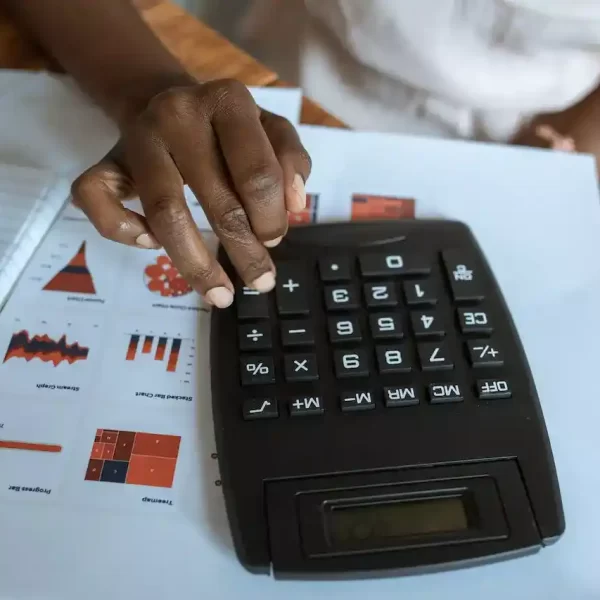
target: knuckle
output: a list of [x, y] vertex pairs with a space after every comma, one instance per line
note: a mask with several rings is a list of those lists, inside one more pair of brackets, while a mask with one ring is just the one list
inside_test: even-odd
[[204, 90], [204, 96], [207, 101], [211, 103], [215, 110], [219, 110], [228, 109], [246, 106], [252, 98], [248, 90], [244, 84], [238, 80], [226, 78], [214, 81], [207, 84]]
[[284, 194], [282, 173], [279, 170], [265, 166], [253, 169], [252, 172], [243, 177], [240, 184], [240, 192], [243, 197], [255, 203], [267, 205], [274, 201], [283, 200]]
[[184, 89], [178, 89], [174, 90], [166, 90], [154, 96], [148, 105], [147, 109], [144, 114], [146, 124], [155, 127], [171, 121], [184, 122], [188, 120], [195, 112], [195, 99]]
[[209, 262], [205, 264], [186, 265], [179, 269], [178, 269], [183, 278], [192, 285], [197, 284], [201, 287], [205, 287], [212, 281], [214, 281], [218, 274], [215, 265]]
[[96, 169], [90, 169], [75, 179], [71, 185], [71, 193], [74, 202], [77, 206], [81, 205], [82, 201], [92, 193], [97, 190], [102, 178]]
[[218, 229], [223, 235], [236, 241], [242, 241], [243, 238], [250, 235], [250, 228], [247, 215], [242, 206], [236, 205], [223, 211], [218, 217]]
[[161, 195], [153, 198], [147, 210], [147, 216], [149, 220], [153, 222], [159, 227], [163, 226], [174, 227], [184, 223], [186, 219], [186, 215], [181, 209], [175, 197], [168, 195]]
[[121, 239], [127, 232], [129, 228], [129, 225], [126, 221], [117, 220], [117, 221], [99, 218], [94, 225], [99, 234], [106, 239], [113, 240]]

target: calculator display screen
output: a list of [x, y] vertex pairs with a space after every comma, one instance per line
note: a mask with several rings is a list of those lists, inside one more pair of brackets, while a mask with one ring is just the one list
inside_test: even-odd
[[362, 541], [374, 542], [409, 536], [458, 532], [468, 529], [468, 521], [463, 500], [458, 496], [441, 498], [359, 505], [332, 506], [328, 514], [330, 535], [334, 544], [358, 543]]

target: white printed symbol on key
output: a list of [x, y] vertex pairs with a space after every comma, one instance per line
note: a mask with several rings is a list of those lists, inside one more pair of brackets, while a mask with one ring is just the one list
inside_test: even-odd
[[421, 317], [421, 321], [423, 325], [424, 329], [429, 329], [433, 323], [434, 321], [434, 317], [426, 315], [422, 315]]
[[258, 295], [261, 293], [257, 290], [255, 290], [244, 286], [242, 292], [244, 296], [253, 296]]
[[499, 352], [488, 345], [483, 346], [473, 347], [474, 352], [479, 352], [479, 358], [484, 358], [488, 356], [495, 358]]
[[473, 281], [473, 271], [468, 269], [465, 264], [461, 264], [456, 266], [456, 268], [453, 272], [453, 276], [455, 281]]
[[425, 291], [422, 290], [420, 284], [415, 284], [415, 293], [418, 298], [420, 298], [424, 296], [425, 295]]
[[253, 342], [257, 342], [259, 338], [263, 337], [263, 334], [258, 332], [256, 329], [253, 329], [246, 337], [252, 340]]
[[295, 371], [294, 372], [304, 371], [308, 371], [308, 367], [307, 365], [308, 359], [303, 359], [305, 360], [294, 360]]
[[350, 300], [348, 290], [344, 289], [334, 289], [332, 292], [333, 301], [337, 304], [347, 303]]
[[252, 414], [262, 413], [267, 407], [271, 405], [271, 401], [265, 400], [260, 408], [250, 410], [249, 413]]
[[288, 289], [290, 293], [294, 292], [296, 288], [300, 287], [300, 284], [296, 282], [291, 279], [288, 279], [288, 282], [281, 287], [283, 287]]
[[446, 359], [443, 357], [438, 356], [438, 355], [440, 351], [440, 347], [435, 347], [430, 357], [429, 362], [442, 362]]
[[387, 300], [389, 297], [389, 292], [387, 286], [373, 286], [372, 291], [372, 296], [374, 300]]
[[389, 269], [395, 269], [402, 268], [404, 265], [402, 256], [398, 255], [391, 255], [386, 257], [386, 264]]
[[265, 375], [269, 373], [269, 367], [260, 362], [256, 363], [248, 363], [246, 366], [246, 370], [254, 375]]

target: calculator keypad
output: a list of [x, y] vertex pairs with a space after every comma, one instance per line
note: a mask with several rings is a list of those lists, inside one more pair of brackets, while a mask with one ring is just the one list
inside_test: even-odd
[[[510, 382], [490, 369], [497, 369], [505, 364], [502, 350], [494, 341], [493, 321], [484, 297], [482, 274], [468, 252], [452, 249], [439, 252], [441, 270], [434, 269], [435, 259], [408, 252], [361, 251], [355, 255], [333, 255], [318, 258], [314, 265], [298, 260], [277, 262], [278, 279], [274, 295], [275, 315], [269, 310], [271, 298], [244, 287], [237, 288], [237, 304], [241, 383], [245, 386], [257, 386], [260, 393], [244, 402], [242, 413], [245, 420], [276, 418], [283, 416], [273, 388], [259, 388], [281, 382], [292, 385], [294, 391], [306, 391], [305, 395], [289, 394], [281, 400], [291, 416], [321, 415], [331, 408], [329, 396], [319, 395], [321, 381], [333, 376], [338, 386], [336, 409], [341, 413], [369, 413], [379, 405], [391, 409], [416, 406], [425, 403], [436, 405], [461, 403], [468, 397], [481, 401], [512, 398]], [[456, 377], [463, 365], [472, 370], [472, 389], [468, 390]], [[322, 344], [328, 344], [329, 364], [323, 363]], [[281, 359], [275, 359], [281, 347]]]

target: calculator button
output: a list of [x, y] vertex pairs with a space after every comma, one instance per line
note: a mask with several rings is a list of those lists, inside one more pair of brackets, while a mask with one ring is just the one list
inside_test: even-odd
[[369, 316], [369, 318], [371, 333], [374, 339], [398, 339], [403, 337], [402, 318], [400, 314], [394, 313], [374, 313]]
[[307, 284], [302, 265], [291, 262], [282, 262], [277, 264], [276, 302], [279, 314], [283, 315], [304, 314], [309, 314], [309, 307], [307, 291]]
[[486, 340], [477, 339], [477, 340], [468, 341], [467, 346], [470, 359], [472, 366], [501, 366], [503, 363], [503, 354], [495, 345]]
[[436, 304], [438, 300], [438, 294], [437, 287], [433, 281], [429, 279], [414, 281], [404, 281], [403, 284], [405, 298], [408, 305]]
[[351, 279], [351, 268], [350, 259], [347, 257], [328, 257], [319, 259], [319, 271], [321, 280], [325, 282], [338, 281], [347, 281]]
[[289, 403], [290, 416], [297, 416], [318, 415], [323, 414], [324, 410], [323, 402], [321, 396], [298, 396], [291, 399]]
[[241, 351], [254, 350], [263, 350], [270, 349], [272, 345], [270, 325], [266, 321], [253, 324], [243, 324], [238, 327], [239, 344]]
[[463, 396], [460, 385], [453, 383], [445, 384], [429, 384], [429, 392], [430, 402], [434, 404], [439, 403], [450, 403], [463, 401]]
[[278, 418], [278, 409], [276, 401], [271, 398], [252, 398], [244, 401], [243, 408], [243, 416], [245, 420], [250, 420], [272, 418]]
[[443, 259], [447, 275], [450, 282], [453, 297], [455, 301], [472, 300], [482, 300], [484, 296], [480, 270], [476, 268], [472, 259], [465, 252], [454, 249], [452, 250], [446, 250], [442, 252]]
[[410, 359], [405, 348], [401, 345], [391, 345], [389, 346], [377, 346], [376, 351], [377, 359], [380, 373], [383, 374], [387, 373], [406, 372], [410, 371], [412, 367]]
[[399, 387], [384, 387], [384, 400], [386, 407], [400, 407], [418, 404], [420, 400], [418, 391], [415, 386], [401, 386]]
[[427, 342], [427, 343], [418, 343], [418, 352], [422, 370], [429, 370], [452, 369], [454, 365], [447, 346], [444, 342]]
[[359, 260], [361, 272], [364, 277], [411, 274], [421, 273], [425, 274], [431, 272], [431, 267], [421, 256], [403, 252], [401, 253], [392, 252], [388, 253], [367, 253], [359, 255]]
[[434, 310], [428, 310], [426, 311], [415, 311], [411, 312], [411, 321], [413, 331], [416, 337], [437, 336], [442, 336], [445, 332], [438, 313]]
[[355, 392], [341, 394], [341, 408], [343, 412], [349, 412], [370, 410], [375, 408], [375, 404], [373, 394], [369, 391], [353, 391]]
[[339, 378], [365, 376], [369, 376], [369, 371], [366, 353], [364, 349], [359, 348], [350, 350], [337, 350], [334, 354], [334, 359], [336, 375]]
[[302, 381], [309, 381], [318, 379], [318, 372], [316, 355], [312, 354], [291, 354], [289, 355], [284, 355], [285, 375], [287, 382]]
[[332, 343], [346, 342], [349, 341], [357, 342], [362, 340], [359, 321], [357, 317], [353, 315], [347, 315], [340, 317], [329, 317], [328, 322], [329, 338]]
[[273, 359], [269, 356], [245, 355], [240, 358], [241, 380], [243, 385], [267, 384], [275, 382]]
[[314, 334], [312, 322], [308, 319], [299, 319], [297, 320], [285, 320], [281, 321], [281, 333], [282, 345], [286, 347], [306, 345], [314, 345]]
[[327, 286], [325, 289], [325, 299], [327, 310], [349, 310], [358, 308], [358, 294], [357, 294], [355, 285], [340, 285], [336, 286]]
[[246, 287], [240, 287], [236, 291], [236, 302], [238, 319], [242, 320], [251, 319], [265, 319], [269, 317], [268, 303], [268, 299], [267, 295], [261, 293], [256, 290]]
[[369, 283], [364, 285], [364, 292], [366, 304], [369, 308], [382, 307], [392, 307], [398, 304], [394, 283], [390, 282], [383, 282], [381, 283]]
[[485, 310], [479, 310], [471, 308], [462, 308], [457, 310], [458, 314], [459, 323], [462, 333], [475, 333], [490, 334], [493, 330], [490, 317]]
[[505, 379], [487, 379], [483, 380], [478, 380], [476, 383], [477, 395], [479, 399], [502, 399], [509, 398], [513, 395], [509, 383]]

